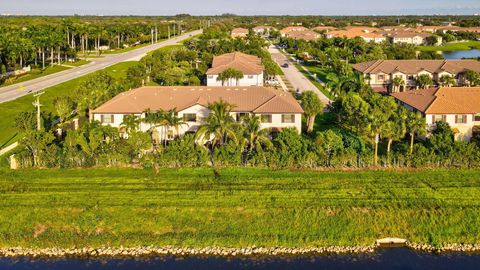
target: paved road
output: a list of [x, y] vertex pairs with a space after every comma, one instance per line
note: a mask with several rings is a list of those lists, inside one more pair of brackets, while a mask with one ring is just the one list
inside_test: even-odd
[[[329, 104], [331, 100], [327, 97], [307, 78], [294, 66], [294, 64], [289, 61], [286, 56], [282, 53], [272, 44], [268, 49], [273, 58], [276, 63], [280, 65], [283, 72], [288, 81], [289, 81], [294, 89], [298, 89], [301, 93], [308, 90], [313, 90], [318, 95], [320, 99], [324, 104]], [[286, 63], [290, 65], [286, 68], [281, 66]]]
[[[35, 92], [76, 78], [99, 70], [104, 68], [121, 62], [138, 60], [149, 52], [166, 46], [173, 45], [194, 35], [200, 34], [202, 30], [197, 30], [171, 39], [123, 53], [117, 54], [107, 54], [102, 58], [96, 58], [92, 62], [82, 66], [70, 69], [42, 77], [28, 81], [0, 88], [0, 103], [13, 100], [22, 96], [29, 94], [29, 92]], [[24, 90], [20, 92], [20, 85], [23, 86]]]

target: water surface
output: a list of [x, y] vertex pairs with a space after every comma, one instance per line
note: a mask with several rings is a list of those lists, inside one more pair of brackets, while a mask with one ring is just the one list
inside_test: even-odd
[[450, 51], [446, 51], [442, 52], [443, 57], [446, 59], [454, 59], [471, 58], [475, 58], [480, 57], [480, 50], [478, 49], [470, 49], [472, 50], [468, 50]]
[[328, 255], [312, 257], [278, 258], [231, 258], [209, 257], [188, 257], [184, 258], [172, 257], [158, 257], [146, 259], [137, 258], [125, 259], [59, 259], [55, 260], [43, 259], [29, 259], [25, 258], [17, 259], [5, 258], [0, 260], [0, 269], [5, 270], [9, 269], [16, 270], [38, 269], [45, 270], [78, 270], [82, 269], [135, 270], [155, 269], [166, 270], [213, 270], [220, 269], [237, 270], [244, 269], [255, 270], [260, 269], [269, 270], [300, 269], [304, 270], [317, 269], [353, 270], [360, 269], [378, 269], [387, 270], [400, 269], [404, 270], [415, 269], [449, 270], [453, 269], [472, 270], [480, 269], [480, 253], [473, 254], [459, 253], [451, 253], [439, 255], [430, 253], [416, 252], [403, 248], [382, 249], [373, 254], [341, 255]]

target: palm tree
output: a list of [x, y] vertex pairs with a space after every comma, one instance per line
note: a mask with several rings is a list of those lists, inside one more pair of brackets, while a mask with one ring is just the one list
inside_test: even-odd
[[316, 116], [323, 111], [324, 105], [320, 100], [317, 94], [312, 91], [306, 91], [302, 93], [301, 98], [301, 104], [304, 111], [304, 113], [307, 119], [307, 132], [312, 132]]
[[456, 83], [456, 81], [453, 76], [447, 75], [442, 75], [439, 79], [439, 81], [440, 85], [446, 87], [444, 86], [450, 87], [455, 85]]
[[227, 81], [227, 86], [230, 86], [229, 80], [234, 79], [236, 80], [236, 84], [238, 87], [239, 81], [239, 80], [243, 78], [244, 76], [242, 72], [242, 71], [236, 69], [230, 68], [228, 68], [219, 74], [217, 78], [217, 81], [221, 81], [222, 83], [222, 87]]
[[126, 133], [129, 135], [133, 132], [137, 130], [141, 122], [140, 118], [137, 116], [133, 114], [128, 114], [130, 115], [125, 115], [123, 118], [123, 120], [120, 126], [121, 128], [125, 128]]
[[243, 135], [246, 141], [248, 147], [248, 151], [259, 150], [257, 149], [262, 149], [262, 145], [267, 146], [265, 147], [269, 148], [273, 145], [268, 136], [269, 129], [261, 129], [261, 122], [259, 116], [248, 115], [242, 118]]
[[175, 136], [173, 137], [178, 137], [179, 133], [179, 128], [182, 126], [187, 124], [188, 123], [184, 122], [182, 118], [178, 117], [177, 118], [177, 114], [176, 109], [174, 109], [164, 112], [163, 117], [164, 118], [163, 121], [164, 124], [167, 128], [167, 132], [171, 126], [172, 127], [173, 127], [175, 131]]
[[397, 76], [393, 78], [392, 82], [393, 88], [393, 92], [398, 92], [400, 87], [405, 85], [405, 82], [402, 77], [398, 76]]
[[387, 164], [390, 164], [390, 156], [391, 148], [393, 141], [397, 141], [405, 137], [406, 131], [406, 124], [408, 115], [408, 111], [403, 107], [399, 106], [396, 112], [391, 115], [389, 121], [385, 125], [383, 129], [382, 136], [388, 140], [387, 147]]
[[149, 132], [150, 133], [152, 138], [152, 142], [154, 146], [154, 148], [156, 148], [157, 138], [159, 136], [156, 135], [158, 131], [157, 132], [157, 127], [161, 126], [164, 118], [164, 111], [154, 111], [148, 110], [143, 113], [145, 113], [145, 117], [142, 121], [150, 125]]
[[215, 102], [208, 105], [210, 112], [208, 116], [202, 120], [203, 123], [198, 130], [196, 135], [201, 141], [208, 140], [212, 139], [212, 144], [215, 148], [215, 146], [224, 144], [228, 139], [232, 140], [237, 141], [235, 131], [236, 124], [235, 120], [230, 113], [234, 106], [222, 100], [220, 100]]
[[411, 113], [409, 114], [407, 119], [406, 126], [407, 130], [410, 135], [410, 154], [414, 153], [413, 152], [413, 146], [415, 133], [421, 136], [426, 134], [426, 123], [425, 119], [421, 114], [417, 112], [418, 113]]
[[421, 74], [423, 75], [419, 75], [416, 79], [416, 84], [419, 88], [424, 89], [428, 88], [429, 87], [433, 84], [433, 80], [432, 79], [429, 75], [425, 74]]
[[326, 83], [327, 88], [329, 88], [331, 93], [335, 96], [341, 95], [339, 94], [342, 93], [345, 82], [346, 81], [344, 77], [340, 76], [335, 73], [331, 72], [333, 73], [328, 73], [326, 77], [327, 81], [327, 85]]

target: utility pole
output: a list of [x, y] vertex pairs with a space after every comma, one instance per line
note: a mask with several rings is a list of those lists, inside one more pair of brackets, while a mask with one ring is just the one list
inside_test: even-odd
[[170, 39], [170, 25], [168, 25], [168, 39]]
[[151, 28], [151, 44], [155, 43], [154, 42], [154, 30], [155, 29]]
[[155, 43], [158, 43], [158, 28], [156, 23], [155, 26]]
[[175, 38], [176, 34], [176, 24], [174, 24], [173, 27], [173, 35]]
[[40, 103], [40, 96], [45, 93], [44, 92], [40, 92], [33, 95], [36, 99], [37, 100], [32, 103], [37, 109], [37, 130], [41, 131], [41, 112], [40, 108], [42, 105]]

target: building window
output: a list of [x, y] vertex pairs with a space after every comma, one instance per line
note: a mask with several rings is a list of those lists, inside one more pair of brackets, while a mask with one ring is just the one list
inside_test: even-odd
[[480, 113], [476, 114], [474, 117], [474, 121], [479, 121], [480, 123]]
[[455, 118], [455, 123], [459, 124], [460, 123], [467, 123], [467, 116], [465, 115], [456, 115]]
[[174, 134], [173, 130], [168, 130], [168, 135], [167, 133], [168, 139], [174, 139]]
[[432, 123], [441, 122], [445, 122], [446, 120], [446, 116], [444, 115], [433, 115]]
[[383, 81], [385, 79], [385, 75], [381, 74], [380, 74], [376, 77], [378, 77], [378, 80]]
[[239, 122], [245, 117], [248, 116], [248, 113], [237, 113], [236, 116], [236, 121]]
[[101, 122], [105, 124], [112, 124], [114, 121], [114, 115], [101, 115]]
[[208, 75], [208, 79], [213, 79], [214, 76], [212, 75]]
[[293, 114], [282, 114], [282, 123], [294, 123], [295, 121], [295, 115]]
[[272, 123], [272, 115], [270, 114], [262, 114], [261, 117], [261, 122], [264, 123]]
[[416, 80], [415, 79], [414, 75], [408, 75], [408, 80], [412, 81]]
[[248, 75], [248, 79], [253, 79], [255, 77], [252, 75]]
[[186, 122], [196, 122], [197, 115], [194, 113], [186, 113], [184, 114], [183, 115], [183, 121]]

